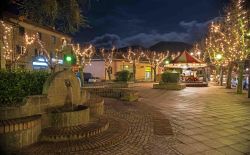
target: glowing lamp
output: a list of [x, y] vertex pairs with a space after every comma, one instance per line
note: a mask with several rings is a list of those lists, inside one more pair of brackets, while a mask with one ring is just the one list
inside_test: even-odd
[[169, 64], [170, 63], [168, 59], [167, 61], [166, 59], [165, 64]]
[[76, 59], [74, 55], [72, 54], [65, 54], [64, 57], [63, 61], [67, 64], [73, 65], [76, 64]]
[[72, 61], [72, 57], [71, 56], [67, 56], [66, 59], [67, 63], [68, 62]]
[[217, 54], [215, 58], [217, 59], [215, 60], [221, 60], [222, 59], [222, 55], [221, 54]]

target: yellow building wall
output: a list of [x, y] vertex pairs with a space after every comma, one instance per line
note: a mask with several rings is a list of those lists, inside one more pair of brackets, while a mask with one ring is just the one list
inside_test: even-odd
[[[133, 72], [133, 64], [130, 63], [125, 61], [119, 60], [115, 60], [114, 62], [113, 60], [112, 67], [112, 79], [115, 79], [115, 73], [123, 70], [129, 70], [132, 74]], [[146, 68], [148, 72], [149, 72], [149, 69], [147, 68], [151, 68], [149, 64], [145, 63], [137, 63], [136, 66], [136, 79], [140, 81], [140, 80], [144, 81], [147, 80], [151, 80], [151, 77], [149, 77], [146, 79]], [[151, 73], [147, 73], [148, 74], [151, 76]]]

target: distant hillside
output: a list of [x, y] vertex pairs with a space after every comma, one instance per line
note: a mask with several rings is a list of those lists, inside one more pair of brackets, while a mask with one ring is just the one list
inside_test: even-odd
[[192, 47], [193, 46], [187, 43], [181, 42], [167, 42], [163, 41], [161, 42], [160, 42], [150, 47], [149, 49], [153, 51], [170, 51], [171, 53], [174, 52], [181, 52], [185, 50], [190, 50]]
[[130, 47], [132, 50], [146, 50], [146, 48], [142, 46], [136, 45], [132, 46], [128, 46], [124, 47], [118, 49], [117, 51], [122, 52], [127, 52]]

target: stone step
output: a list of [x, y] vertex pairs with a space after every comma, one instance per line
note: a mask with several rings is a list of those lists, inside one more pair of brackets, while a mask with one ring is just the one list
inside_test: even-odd
[[87, 150], [91, 150], [102, 147], [107, 146], [116, 145], [126, 139], [129, 133], [129, 128], [128, 122], [120, 119], [114, 118], [109, 118], [109, 128], [105, 131], [97, 135], [90, 137], [86, 137], [81, 139], [73, 140], [61, 141], [57, 142], [45, 141], [40, 142], [24, 148], [19, 152], [20, 154], [31, 155], [37, 154], [41, 155], [54, 154], [68, 154], [76, 152], [83, 152]]
[[50, 141], [55, 142], [59, 141], [74, 140], [79, 139], [86, 138], [99, 134], [104, 131], [108, 129], [109, 125], [109, 122], [107, 118], [103, 117], [102, 117], [98, 119], [98, 120], [90, 122], [91, 123], [79, 125], [78, 126], [66, 127], [59, 128], [53, 127], [47, 128], [42, 131], [41, 137], [41, 141]]
[[40, 121], [41, 116], [39, 115], [35, 115], [33, 116], [24, 117], [20, 118], [7, 120], [0, 120], [0, 134], [5, 134], [7, 133], [20, 131], [28, 129], [38, 125], [39, 124], [40, 126], [41, 120]]

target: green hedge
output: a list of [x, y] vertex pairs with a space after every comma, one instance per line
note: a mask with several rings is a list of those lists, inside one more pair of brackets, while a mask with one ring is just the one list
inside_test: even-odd
[[129, 81], [131, 78], [131, 73], [129, 71], [125, 70], [121, 71], [120, 71], [116, 73], [116, 81], [120, 81], [125, 82]]
[[13, 106], [22, 104], [25, 97], [31, 95], [37, 95], [42, 94], [43, 85], [48, 77], [49, 75], [47, 72], [37, 71], [28, 72], [30, 71], [12, 71], [0, 70], [0, 106]]
[[180, 73], [165, 72], [161, 75], [162, 82], [163, 81], [165, 83], [178, 83], [180, 79]]

